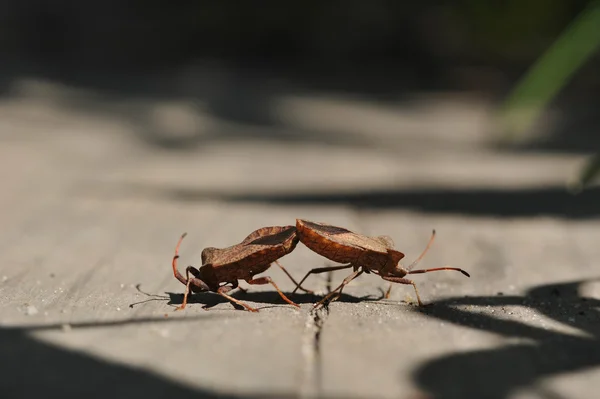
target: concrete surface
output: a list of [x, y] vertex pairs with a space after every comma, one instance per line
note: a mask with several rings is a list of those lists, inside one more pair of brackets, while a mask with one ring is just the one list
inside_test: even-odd
[[[596, 189], [572, 199], [563, 193], [564, 182], [582, 161], [578, 154], [495, 151], [488, 146], [489, 106], [479, 99], [448, 96], [420, 100], [410, 105], [376, 106], [364, 100], [324, 95], [283, 96], [270, 104], [279, 121], [277, 126], [255, 126], [219, 120], [175, 100], [166, 105], [157, 100], [141, 104], [99, 100], [41, 83], [26, 82], [0, 105], [1, 212], [0, 313], [0, 390], [3, 398], [43, 396], [69, 397], [228, 398], [590, 398], [600, 387], [600, 222], [600, 195]], [[290, 308], [269, 286], [256, 286], [234, 296], [260, 309], [258, 314], [240, 311], [214, 293], [196, 295], [184, 312], [174, 312], [185, 288], [171, 275], [170, 262], [179, 234], [189, 232], [181, 248], [180, 266], [198, 265], [203, 247], [233, 245], [257, 227], [294, 223], [296, 217], [344, 226], [371, 235], [390, 235], [409, 263], [422, 251], [434, 227], [439, 235], [421, 266], [453, 265], [470, 271], [471, 279], [450, 271], [414, 276], [427, 308], [416, 308], [413, 287], [395, 285], [390, 299], [380, 299], [388, 284], [373, 276], [362, 276], [346, 288], [343, 298], [314, 313], [311, 305], [327, 292], [327, 275], [311, 276], [305, 284], [320, 295], [291, 295], [303, 309]], [[162, 148], [143, 138], [149, 123], [183, 140], [200, 131], [200, 144], [185, 149]], [[310, 268], [332, 264], [301, 246], [280, 261], [298, 279]], [[267, 272], [286, 293], [294, 286], [276, 266]], [[129, 118], [128, 107], [144, 110], [141, 117]], [[342, 280], [345, 271], [333, 273], [331, 285]]]

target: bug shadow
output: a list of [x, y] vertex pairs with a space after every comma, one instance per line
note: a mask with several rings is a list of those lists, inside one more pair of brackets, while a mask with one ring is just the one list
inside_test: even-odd
[[[579, 295], [579, 287], [587, 281], [581, 281], [532, 287], [524, 296], [509, 296], [452, 298], [436, 302], [426, 308], [413, 310], [428, 316], [462, 326], [494, 333], [507, 338], [523, 339], [524, 341], [496, 348], [457, 353], [440, 357], [427, 362], [416, 370], [413, 376], [418, 385], [433, 398], [441, 399], [460, 398], [482, 398], [505, 399], [522, 389], [534, 391], [541, 397], [562, 397], [546, 387], [540, 380], [566, 373], [580, 372], [600, 366], [600, 300]], [[510, 316], [503, 306], [515, 305], [537, 311], [552, 320], [578, 330], [579, 336], [531, 325]], [[494, 307], [497, 317], [465, 309], [465, 305]]]
[[[241, 291], [237, 291], [230, 296], [243, 302], [267, 304], [272, 305], [260, 307], [259, 309], [284, 306], [289, 306], [276, 292], [256, 291], [255, 292], [249, 291], [245, 292]], [[203, 304], [205, 309], [209, 309], [221, 303], [229, 303], [237, 309], [243, 310], [243, 307], [233, 303], [217, 294], [208, 292], [206, 293], [196, 293], [188, 297], [188, 304]], [[313, 304], [318, 302], [322, 297], [321, 295], [302, 293], [284, 293], [289, 299], [298, 304]], [[358, 297], [344, 293], [335, 301], [347, 303], [359, 303], [370, 299], [372, 295], [362, 297]], [[169, 297], [168, 305], [180, 305], [183, 300], [183, 294], [178, 293], [166, 292]]]
[[[236, 290], [230, 295], [236, 299], [245, 302], [268, 304], [273, 305], [260, 307], [262, 309], [284, 306], [290, 306], [276, 292], [266, 291], [253, 291], [246, 289], [246, 291]], [[229, 303], [236, 309], [243, 310], [244, 308], [215, 293], [209, 292], [202, 292], [189, 295], [188, 300], [188, 304], [202, 304], [206, 310], [223, 303]], [[148, 299], [129, 304], [129, 308], [149, 302], [158, 301], [167, 301], [167, 305], [176, 306], [183, 304], [184, 293], [165, 292], [166, 295], [151, 294], [142, 290], [139, 284], [135, 287], [139, 292], [149, 297]], [[321, 295], [305, 293], [291, 293], [283, 292], [289, 299], [298, 304], [313, 304], [318, 302], [323, 296]], [[343, 293], [336, 299], [336, 302], [351, 303], [358, 303], [368, 301], [377, 301], [382, 299], [384, 296], [383, 290], [380, 296], [370, 295], [359, 297]]]

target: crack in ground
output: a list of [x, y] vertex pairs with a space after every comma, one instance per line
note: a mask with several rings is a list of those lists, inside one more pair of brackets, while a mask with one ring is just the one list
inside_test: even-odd
[[315, 398], [321, 396], [322, 388], [322, 369], [321, 346], [321, 334], [325, 323], [329, 314], [329, 309], [327, 305], [316, 309], [311, 309], [307, 316], [303, 346], [303, 354], [305, 362], [304, 374], [304, 378], [301, 390], [301, 398]]
[[[307, 315], [303, 345], [302, 351], [305, 362], [303, 383], [300, 392], [300, 398], [316, 398], [321, 396], [322, 390], [322, 375], [321, 338], [322, 331], [329, 314], [329, 304], [325, 303], [324, 305], [316, 309], [313, 308]], [[331, 292], [331, 283], [332, 273], [329, 271], [326, 287], [326, 293]]]

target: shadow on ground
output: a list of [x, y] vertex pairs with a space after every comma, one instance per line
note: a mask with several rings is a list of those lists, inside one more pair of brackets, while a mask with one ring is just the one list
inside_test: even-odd
[[383, 209], [402, 209], [439, 214], [457, 214], [478, 216], [511, 217], [549, 216], [568, 219], [583, 219], [600, 216], [600, 188], [591, 188], [577, 195], [570, 194], [564, 186], [552, 186], [539, 188], [491, 189], [493, 188], [453, 189], [432, 188], [428, 189], [400, 189], [358, 190], [343, 192], [319, 193], [301, 192], [293, 193], [230, 193], [182, 187], [170, 188], [154, 186], [147, 186], [133, 182], [122, 184], [110, 184], [103, 189], [98, 185], [85, 192], [90, 193], [98, 189], [97, 195], [120, 196], [138, 196], [146, 198], [155, 198], [179, 202], [199, 202], [209, 200], [216, 200], [235, 203], [249, 203], [272, 204], [287, 206], [309, 205], [318, 206], [343, 206], [360, 210]]
[[[539, 286], [529, 290], [525, 296], [512, 296], [452, 298], [436, 302], [424, 309], [414, 308], [428, 316], [447, 321], [455, 324], [493, 333], [506, 337], [524, 338], [534, 342], [507, 345], [499, 348], [452, 354], [429, 361], [414, 372], [414, 379], [422, 389], [436, 399], [473, 398], [505, 399], [520, 389], [535, 390], [541, 397], [563, 398], [544, 387], [540, 380], [565, 373], [579, 372], [600, 366], [600, 300], [580, 296], [578, 292], [581, 285], [588, 281], [575, 281], [566, 283]], [[530, 308], [556, 321], [576, 329], [590, 337], [572, 335], [532, 326], [504, 317], [494, 317], [465, 309], [465, 305], [494, 307], [497, 314], [505, 313], [504, 306], [516, 305]]]
[[[68, 62], [49, 63], [17, 61], [0, 69], [0, 101], [8, 100], [33, 82], [48, 82], [59, 89], [52, 96], [52, 105], [74, 112], [125, 122], [141, 145], [169, 151], [195, 151], [209, 144], [240, 140], [270, 141], [291, 144], [308, 143], [356, 148], [373, 147], [384, 150], [387, 143], [382, 145], [367, 135], [316, 127], [303, 128], [282, 118], [280, 105], [282, 99], [301, 97], [307, 93], [321, 97], [325, 93], [332, 98], [359, 98], [371, 107], [387, 106], [411, 108], [415, 93], [468, 92], [473, 89], [496, 102], [501, 101], [521, 73], [512, 78], [504, 77], [485, 79], [475, 84], [455, 85], [462, 72], [452, 72], [456, 66], [440, 64], [428, 54], [421, 54], [422, 59], [418, 61], [411, 58], [389, 59], [368, 67], [362, 65], [370, 58], [326, 66], [321, 62], [305, 70], [263, 61], [215, 59], [196, 63], [189, 61], [163, 68], [109, 68], [97, 70]], [[573, 95], [555, 100], [561, 116], [558, 121], [543, 127], [543, 137], [529, 140], [526, 144], [501, 146], [506, 151], [559, 152], [589, 154], [600, 148], [598, 102], [595, 90], [580, 90]], [[194, 124], [186, 134], [177, 133], [157, 122], [157, 109], [166, 104], [178, 106], [185, 104], [186, 120]], [[37, 89], [25, 88], [24, 92], [44, 97], [53, 92], [43, 88]], [[63, 88], [82, 92], [78, 94], [64, 94]], [[480, 68], [470, 64], [469, 69], [476, 71]], [[313, 57], [308, 57], [298, 64], [304, 64]], [[488, 67], [480, 70], [486, 76]]]
[[[43, 330], [61, 330], [61, 325], [40, 325], [27, 327], [0, 327], [0, 357], [2, 361], [0, 384], [0, 390], [3, 398], [38, 398], [40, 394], [50, 397], [75, 398], [104, 398], [108, 397], [123, 398], [223, 398], [228, 399], [273, 398], [296, 398], [298, 394], [279, 392], [242, 395], [226, 394], [209, 389], [186, 386], [155, 373], [138, 368], [125, 366], [85, 354], [72, 351], [37, 340], [29, 335], [33, 332]], [[125, 320], [71, 324], [71, 329], [115, 327], [130, 324], [151, 323], [186, 322], [225, 317], [223, 314], [198, 317]]]
[[[375, 145], [369, 137], [347, 132], [292, 126], [280, 117], [279, 101], [289, 96], [301, 96], [308, 92], [333, 91], [342, 96], [356, 96], [373, 104], [389, 102], [397, 104], [406, 100], [408, 87], [419, 69], [399, 75], [391, 65], [384, 65], [358, 71], [358, 65], [350, 66], [347, 71], [333, 70], [328, 73], [320, 69], [308, 71], [293, 71], [272, 65], [227, 62], [223, 59], [205, 62], [178, 65], [165, 69], [142, 69], [121, 71], [81, 69], [67, 64], [52, 65], [26, 63], [0, 69], [0, 102], [22, 91], [52, 97], [53, 106], [79, 113], [125, 122], [141, 145], [169, 151], [196, 151], [208, 144], [238, 140], [256, 140], [291, 144], [310, 143], [361, 148]], [[185, 104], [187, 118], [195, 121], [193, 127], [185, 134], [176, 133], [156, 122], [156, 110], [166, 104], [178, 106]], [[81, 92], [77, 94], [62, 93], [63, 87]], [[53, 89], [48, 90], [41, 82], [48, 82]]]

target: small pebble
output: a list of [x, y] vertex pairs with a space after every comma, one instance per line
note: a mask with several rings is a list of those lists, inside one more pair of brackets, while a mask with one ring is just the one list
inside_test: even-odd
[[119, 307], [117, 307], [116, 310], [119, 311], [122, 309]]
[[8, 280], [8, 276], [4, 275], [3, 277], [2, 275], [2, 282], [6, 282]]
[[125, 286], [126, 285], [121, 283], [120, 286], [120, 287], [122, 290]]
[[26, 314], [29, 316], [34, 315], [38, 313], [38, 311], [36, 307], [32, 305], [28, 305], [26, 309]]

